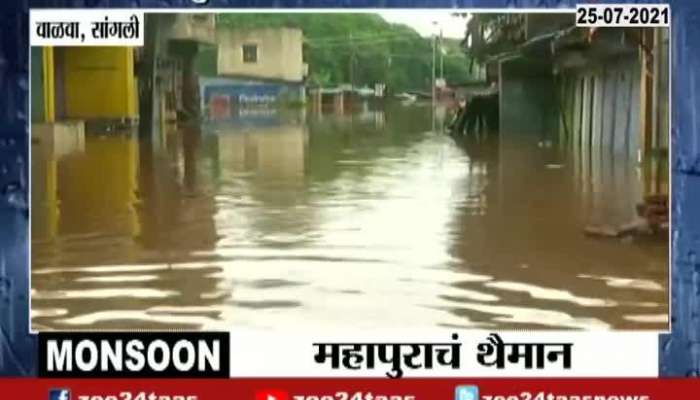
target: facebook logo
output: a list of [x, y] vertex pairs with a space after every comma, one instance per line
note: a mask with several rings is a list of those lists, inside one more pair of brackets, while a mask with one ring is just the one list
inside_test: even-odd
[[455, 393], [455, 400], [479, 400], [479, 390], [477, 386], [471, 385], [466, 385], [462, 386], [457, 386]]
[[49, 400], [70, 400], [71, 398], [71, 394], [70, 390], [66, 389], [53, 389], [49, 390]]

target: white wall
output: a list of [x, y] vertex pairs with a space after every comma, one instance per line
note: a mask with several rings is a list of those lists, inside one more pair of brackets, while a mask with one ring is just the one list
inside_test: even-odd
[[[303, 35], [301, 29], [289, 28], [265, 28], [248, 30], [219, 28], [217, 35], [217, 40], [219, 44], [218, 61], [218, 72], [222, 75], [281, 80], [289, 82], [299, 82], [303, 80], [304, 71], [302, 52]], [[256, 63], [243, 63], [243, 44], [256, 44], [258, 48], [258, 58]]]

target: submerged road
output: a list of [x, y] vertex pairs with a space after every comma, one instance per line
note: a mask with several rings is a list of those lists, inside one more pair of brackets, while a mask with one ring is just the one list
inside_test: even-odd
[[133, 136], [88, 134], [83, 147], [56, 155], [32, 145], [32, 321], [35, 329], [99, 329], [160, 328], [230, 329], [237, 326], [285, 330], [296, 326], [350, 328], [438, 327], [544, 329], [665, 329], [668, 325], [668, 243], [664, 238], [641, 236], [624, 239], [593, 239], [582, 234], [589, 223], [627, 223], [634, 215], [634, 207], [651, 185], [665, 184], [664, 173], [654, 175], [615, 157], [580, 157], [550, 146], [541, 140], [503, 132], [500, 141], [466, 147], [431, 129], [431, 109], [413, 105], [341, 116], [251, 111], [238, 123], [209, 124], [168, 133], [168, 145], [145, 155], [143, 145]]

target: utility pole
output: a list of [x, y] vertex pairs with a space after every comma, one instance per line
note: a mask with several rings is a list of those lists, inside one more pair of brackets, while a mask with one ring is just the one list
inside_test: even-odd
[[440, 32], [440, 60], [440, 78], [444, 80], [444, 57], [443, 36], [443, 30], [441, 27]]
[[354, 68], [355, 54], [355, 50], [353, 41], [352, 32], [349, 32], [348, 37], [350, 45], [350, 64], [349, 68], [350, 72], [349, 71], [350, 79], [351, 93], [354, 92]]
[[437, 36], [433, 33], [432, 64], [432, 79], [431, 77], [432, 103], [434, 109], [436, 102], [436, 90], [435, 86], [436, 76], [436, 42]]
[[[436, 75], [436, 46], [437, 34], [433, 33], [433, 39], [432, 70], [431, 86], [432, 94], [431, 120], [432, 127], [432, 131], [435, 132], [436, 130], [436, 89], [435, 85]], [[433, 24], [435, 25], [438, 23], [434, 20]]]

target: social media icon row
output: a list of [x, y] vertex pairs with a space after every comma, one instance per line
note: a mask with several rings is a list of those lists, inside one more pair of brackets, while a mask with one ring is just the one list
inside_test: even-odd
[[[455, 388], [455, 400], [479, 400], [479, 390], [477, 386], [471, 385], [462, 385]], [[286, 391], [278, 390], [262, 390], [255, 393], [255, 400], [289, 400], [289, 395]], [[71, 391], [67, 389], [58, 388], [49, 390], [49, 400], [71, 400]]]

